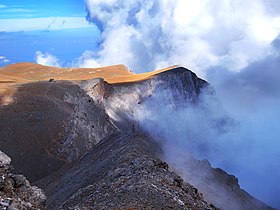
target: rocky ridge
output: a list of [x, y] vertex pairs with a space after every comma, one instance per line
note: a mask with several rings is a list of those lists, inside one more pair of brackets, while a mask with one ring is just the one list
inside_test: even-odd
[[[169, 209], [173, 208], [178, 209], [191, 209], [195, 208], [204, 209], [217, 209], [204, 201], [202, 195], [194, 188], [190, 185], [184, 182], [176, 173], [169, 171], [168, 164], [156, 158], [155, 153], [160, 152], [158, 145], [146, 136], [139, 134], [120, 134], [120, 133], [103, 140], [98, 144], [88, 153], [79, 159], [51, 176], [37, 182], [38, 185], [45, 189], [48, 196], [48, 207], [51, 209], [88, 209], [92, 207], [99, 209], [135, 209], [152, 208]], [[71, 179], [71, 185], [68, 184]]]
[[[242, 192], [236, 180], [224, 172], [220, 175], [210, 177], [213, 183], [222, 183], [218, 186], [228, 191], [228, 184], [220, 180], [232, 180], [229, 189], [236, 193], [225, 193], [224, 203], [220, 203], [219, 194], [212, 194], [210, 189], [217, 186], [207, 184], [207, 177], [201, 177], [199, 184], [187, 176], [198, 176], [202, 171], [207, 170], [214, 174], [216, 170], [205, 164], [199, 164], [198, 160], [186, 161], [186, 167], [199, 166], [189, 170], [190, 174], [176, 174], [180, 173], [163, 161], [163, 152], [160, 144], [142, 128], [139, 118], [141, 109], [151, 106], [151, 100], [168, 102], [175, 110], [188, 104], [199, 104], [201, 91], [207, 90], [209, 96], [216, 100], [214, 92], [210, 85], [190, 71], [181, 67], [176, 67], [143, 80], [122, 82], [107, 83], [106, 79], [98, 78], [85, 81], [69, 82], [64, 81], [38, 82], [21, 85], [13, 96], [13, 103], [0, 107], [0, 127], [1, 149], [12, 157], [16, 171], [24, 174], [45, 191], [48, 197], [47, 202], [47, 209], [88, 209], [92, 208], [101, 209], [131, 208], [140, 209], [146, 208], [183, 209], [234, 209], [236, 203], [240, 203], [248, 209], [271, 209], [248, 194]], [[22, 164], [22, 160], [28, 160], [30, 164]], [[20, 145], [15, 151], [14, 144]], [[35, 173], [40, 168], [40, 173]], [[195, 185], [197, 189], [190, 185]]]

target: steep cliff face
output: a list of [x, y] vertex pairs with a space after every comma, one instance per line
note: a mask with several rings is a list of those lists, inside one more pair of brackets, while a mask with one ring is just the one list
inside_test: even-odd
[[179, 67], [159, 74], [147, 80], [136, 82], [131, 82], [110, 84], [103, 80], [94, 80], [94, 82], [87, 81], [82, 87], [88, 95], [92, 98], [94, 102], [101, 105], [110, 118], [118, 127], [127, 130], [129, 126], [131, 128], [137, 126], [138, 122], [137, 115], [141, 108], [149, 105], [150, 99], [154, 100], [163, 99], [165, 101], [159, 101], [159, 103], [165, 102], [173, 105], [174, 109], [188, 104], [194, 104], [198, 103], [200, 92], [206, 87], [209, 91], [209, 95], [212, 90], [210, 91], [211, 87], [207, 82], [199, 78], [192, 72], [184, 68]]
[[[83, 89], [79, 89], [78, 91], [76, 90], [69, 92], [64, 96], [64, 101], [68, 102], [73, 107], [73, 111], [71, 115], [70, 125], [68, 128], [68, 134], [60, 150], [60, 155], [61, 155], [71, 162], [71, 161], [75, 160], [90, 150], [95, 145], [103, 139], [109, 136], [118, 132], [118, 128], [112, 123], [109, 117], [105, 111], [102, 105], [98, 100], [100, 100], [101, 93], [97, 93], [95, 98], [90, 97]], [[93, 86], [97, 84], [94, 81], [90, 80]]]
[[[205, 115], [211, 114], [212, 107], [206, 105], [200, 96], [205, 95], [213, 101], [216, 107], [220, 105], [211, 86], [205, 81], [199, 78], [193, 72], [181, 67], [175, 67], [165, 71], [160, 71], [154, 74], [134, 75], [125, 72], [121, 78], [108, 76], [82, 81], [65, 82], [65, 81], [37, 82], [19, 85], [14, 94], [10, 96], [12, 103], [0, 105], [0, 128], [1, 149], [13, 158], [13, 164], [17, 172], [21, 172], [43, 189], [48, 196], [47, 205], [49, 209], [87, 209], [94, 207], [102, 209], [119, 208], [208, 209], [234, 209], [236, 202], [247, 209], [270, 209], [268, 207], [241, 190], [236, 179], [223, 172], [213, 168], [194, 159], [188, 159], [184, 167], [189, 168], [182, 173], [174, 166], [171, 171], [164, 161], [164, 155], [165, 149], [153, 132], [153, 126], [158, 126], [149, 121], [154, 111], [168, 106], [169, 113], [190, 106], [199, 107]], [[214, 116], [215, 125], [222, 126], [227, 122], [227, 116], [223, 114]], [[234, 193], [225, 193], [223, 199], [211, 189], [218, 187], [227, 192], [233, 189]], [[197, 176], [208, 170], [209, 176]], [[212, 180], [210, 185], [207, 180]], [[150, 115], [146, 115], [147, 110]]]

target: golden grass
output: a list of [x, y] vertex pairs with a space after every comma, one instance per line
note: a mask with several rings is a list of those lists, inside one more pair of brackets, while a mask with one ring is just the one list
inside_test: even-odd
[[85, 80], [93, 78], [103, 77], [113, 77], [122, 75], [126, 75], [133, 74], [123, 65], [118, 65], [106, 67], [96, 68], [64, 68], [50, 67], [32, 63], [17, 63], [19, 64], [14, 64], [6, 66], [7, 67], [0, 68], [0, 81], [4, 81], [9, 80], [19, 82], [24, 82], [41, 81], [48, 80], [51, 78], [58, 80]]
[[130, 83], [142, 81], [149, 79], [157, 75], [166, 71], [168, 71], [177, 67], [179, 66], [172, 66], [162, 69], [150, 72], [138, 74], [126, 75], [122, 75], [117, 77], [105, 78], [104, 78], [107, 82], [112, 84], [125, 83]]
[[32, 82], [41, 81], [46, 81], [50, 79], [61, 80], [71, 80], [75, 81], [86, 80], [94, 78], [104, 78], [105, 81], [112, 84], [137, 82], [149, 79], [156, 75], [174, 68], [178, 66], [173, 66], [163, 69], [155, 71], [139, 74], [135, 74], [129, 71], [128, 68], [123, 65], [118, 65], [96, 68], [64, 68], [50, 67], [32, 63], [17, 63], [0, 68], [0, 83], [3, 90], [3, 84], [7, 84], [4, 86], [15, 84]]

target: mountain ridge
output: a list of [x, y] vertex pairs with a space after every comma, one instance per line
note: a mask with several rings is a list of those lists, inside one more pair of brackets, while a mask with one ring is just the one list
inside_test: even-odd
[[[171, 167], [164, 161], [163, 145], [143, 128], [139, 119], [142, 115], [143, 108], [148, 108], [156, 102], [171, 103], [175, 110], [190, 104], [196, 106], [200, 104], [200, 95], [205, 88], [210, 97], [216, 100], [214, 90], [206, 81], [199, 78], [192, 72], [182, 67], [175, 66], [155, 72], [142, 74], [138, 76], [133, 74], [123, 66], [108, 67], [94, 79], [90, 73], [79, 77], [75, 74], [75, 80], [61, 80], [53, 74], [39, 75], [45, 81], [36, 81], [30, 82], [30, 75], [39, 66], [35, 65], [33, 70], [25, 67], [32, 64], [24, 64], [23, 79], [15, 83], [2, 82], [0, 88], [1, 101], [0, 106], [0, 129], [1, 149], [12, 158], [16, 172], [24, 174], [29, 179], [44, 190], [48, 196], [47, 205], [48, 209], [84, 208], [97, 207], [101, 209], [110, 208], [153, 208], [160, 207], [164, 209], [176, 208], [189, 209], [197, 208], [208, 209], [222, 208], [233, 209], [237, 206], [248, 209], [272, 209], [246, 193], [242, 192], [237, 182], [225, 173], [212, 177], [213, 182], [222, 183], [220, 187], [225, 189], [225, 197], [222, 201], [218, 199], [218, 195], [209, 196], [211, 185], [205, 184], [208, 177], [202, 177], [198, 183], [194, 180], [188, 179], [175, 168]], [[186, 161], [186, 167], [194, 168], [188, 173], [200, 174], [203, 170], [208, 170], [215, 175], [212, 167], [206, 164], [201, 164], [196, 160]], [[224, 179], [229, 180], [232, 187], [226, 190], [226, 183], [219, 182]], [[6, 72], [5, 67], [0, 69], [0, 75], [14, 76]], [[198, 190], [187, 183], [196, 184]], [[114, 68], [120, 68], [116, 76]], [[42, 67], [42, 71], [53, 67]], [[178, 177], [177, 172], [184, 178]], [[106, 77], [100, 79], [101, 74]], [[200, 193], [209, 195], [204, 197]]]

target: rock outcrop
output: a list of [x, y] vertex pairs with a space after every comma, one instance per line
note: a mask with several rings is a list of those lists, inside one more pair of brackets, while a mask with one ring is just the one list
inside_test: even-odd
[[0, 209], [17, 210], [28, 210], [45, 209], [46, 200], [46, 196], [43, 191], [39, 188], [35, 186], [31, 186], [28, 180], [22, 175], [16, 175], [11, 173], [12, 167], [10, 164], [11, 160], [6, 154], [0, 151]]

